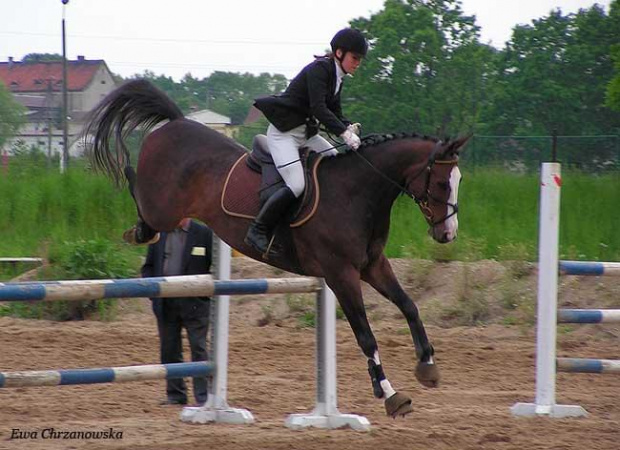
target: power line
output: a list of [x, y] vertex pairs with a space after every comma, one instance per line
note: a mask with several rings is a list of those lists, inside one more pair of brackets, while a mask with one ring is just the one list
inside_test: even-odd
[[[322, 45], [326, 46], [326, 42], [302, 42], [280, 41], [262, 41], [250, 39], [236, 40], [208, 39], [190, 39], [168, 38], [146, 37], [109, 36], [101, 35], [90, 35], [70, 34], [67, 36], [71, 38], [102, 39], [128, 41], [159, 42], [184, 43], [199, 43], [233, 45], [282, 45], [305, 46], [311, 46]], [[49, 37], [57, 37], [52, 33], [38, 33], [15, 31], [0, 31], [0, 34]]]
[[[153, 68], [164, 68], [172, 69], [176, 68], [181, 69], [201, 69], [205, 70], [240, 69], [245, 73], [250, 71], [247, 65], [227, 64], [207, 64], [185, 63], [161, 62], [142, 62], [120, 61], [109, 60], [105, 59], [106, 63], [111, 66], [118, 66], [144, 68], [147, 70]], [[285, 70], [292, 69], [294, 66], [266, 64], [259, 65], [252, 65], [252, 71], [261, 70]]]

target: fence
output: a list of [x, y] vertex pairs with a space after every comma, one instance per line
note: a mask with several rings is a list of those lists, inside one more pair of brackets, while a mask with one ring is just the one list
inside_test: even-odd
[[183, 297], [216, 295], [215, 312], [212, 316], [212, 360], [207, 363], [183, 363], [179, 364], [87, 369], [0, 372], [0, 387], [51, 386], [70, 384], [85, 384], [169, 378], [213, 374], [205, 406], [184, 408], [181, 414], [181, 420], [195, 423], [218, 422], [241, 424], [254, 422], [254, 418], [248, 410], [229, 407], [226, 400], [227, 392], [228, 345], [229, 321], [229, 295], [277, 293], [318, 292], [316, 306], [317, 319], [316, 392], [316, 407], [310, 414], [291, 414], [284, 423], [289, 427], [295, 429], [311, 426], [326, 428], [336, 428], [348, 426], [356, 430], [368, 430], [371, 426], [365, 417], [349, 414], [342, 414], [337, 410], [335, 297], [324, 281], [314, 278], [258, 279], [250, 280], [230, 280], [231, 249], [218, 238], [216, 262], [218, 280], [213, 280], [210, 275], [202, 275], [116, 280], [83, 280], [7, 283], [0, 283], [0, 301], [25, 301], [90, 300], [94, 299], [124, 297]]
[[556, 338], [558, 318], [560, 323], [574, 323], [615, 322], [620, 318], [620, 310], [560, 310], [559, 315], [557, 310], [558, 276], [560, 272], [569, 275], [607, 275], [616, 276], [620, 274], [620, 264], [616, 263], [583, 262], [577, 261], [558, 261], [560, 193], [562, 183], [560, 163], [546, 163], [542, 165], [540, 204], [537, 327], [536, 360], [536, 384], [535, 403], [517, 403], [510, 409], [515, 416], [530, 416], [545, 415], [556, 418], [587, 416], [585, 409], [578, 405], [556, 405], [556, 372], [578, 372], [593, 373], [620, 372], [620, 361], [578, 359], [574, 358], [556, 358]]
[[474, 135], [467, 149], [462, 155], [463, 164], [475, 167], [490, 166], [498, 166], [517, 171], [537, 171], [543, 161], [556, 160], [553, 156], [554, 148], [558, 158], [566, 168], [596, 173], [609, 171], [620, 170], [620, 135], [578, 136], [494, 136]]

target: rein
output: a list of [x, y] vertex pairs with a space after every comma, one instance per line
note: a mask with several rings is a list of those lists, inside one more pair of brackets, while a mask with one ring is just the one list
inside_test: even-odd
[[[440, 200], [433, 196], [430, 191], [430, 179], [432, 168], [435, 164], [456, 164], [458, 160], [436, 160], [437, 154], [442, 145], [442, 141], [438, 141], [431, 152], [426, 166], [417, 172], [409, 181], [415, 180], [424, 173], [426, 173], [426, 186], [424, 194], [421, 198], [417, 196], [406, 188], [393, 180], [382, 172], [363, 156], [358, 151], [353, 152], [374, 171], [384, 179], [395, 187], [402, 193], [413, 199], [420, 208], [429, 224], [433, 226], [443, 223], [449, 218], [458, 213], [458, 203], [453, 204], [447, 201]], [[429, 204], [429, 198], [439, 203], [452, 207], [452, 212], [437, 220], [433, 220], [433, 214]], [[361, 139], [368, 138], [368, 136]]]
[[[430, 191], [430, 179], [432, 168], [435, 164], [456, 164], [458, 160], [436, 160], [436, 156], [442, 145], [442, 141], [438, 141], [431, 152], [426, 166], [416, 173], [410, 180], [411, 182], [424, 173], [426, 173], [426, 187], [423, 197], [418, 197], [413, 193], [409, 191], [406, 187], [402, 186], [383, 173], [357, 151], [351, 151], [355, 154], [375, 172], [386, 181], [394, 186], [402, 193], [413, 199], [420, 208], [428, 223], [432, 226], [440, 224], [458, 213], [458, 203], [453, 204], [449, 202], [440, 200], [433, 196]], [[432, 210], [429, 205], [429, 198], [439, 203], [452, 207], [452, 211], [440, 219], [434, 221]], [[344, 143], [339, 143], [318, 153], [323, 153], [347, 145]], [[299, 158], [277, 167], [277, 169], [283, 168], [302, 160]], [[373, 134], [361, 137], [362, 141], [372, 138]], [[333, 137], [328, 133], [329, 137], [334, 141]]]

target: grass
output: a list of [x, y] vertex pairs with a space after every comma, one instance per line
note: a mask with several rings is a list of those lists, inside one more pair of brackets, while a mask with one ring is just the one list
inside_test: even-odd
[[[391, 229], [386, 252], [389, 257], [409, 257], [440, 260], [514, 259], [537, 260], [538, 235], [539, 179], [537, 174], [513, 174], [503, 170], [489, 169], [476, 169], [469, 173], [465, 172], [459, 196], [459, 237], [454, 243], [443, 245], [434, 242], [427, 236], [427, 225], [413, 202], [404, 196], [398, 199], [392, 211]], [[597, 176], [575, 172], [563, 173], [560, 228], [560, 258], [608, 261], [620, 261], [620, 237], [615, 228], [620, 221], [620, 213], [616, 207], [620, 202], [620, 175], [616, 173]]]
[[[135, 222], [136, 212], [132, 199], [126, 190], [118, 190], [104, 177], [80, 168], [69, 169], [63, 176], [55, 171], [20, 166], [16, 164], [11, 166], [8, 173], [0, 173], [0, 234], [4, 237], [0, 242], [0, 255], [9, 257], [28, 256], [48, 257], [52, 246], [67, 242], [72, 242], [80, 240], [101, 239], [119, 243], [123, 231]], [[128, 255], [144, 254], [144, 250], [124, 246], [118, 250]]]
[[[9, 172], [0, 172], [0, 249], [1, 256], [47, 256], [51, 245], [66, 241], [102, 239], [118, 242], [123, 231], [134, 223], [136, 218], [135, 206], [127, 190], [117, 190], [108, 179], [82, 168], [73, 168], [63, 175], [51, 170], [37, 169], [27, 165], [20, 166], [18, 162], [10, 166]], [[388, 257], [406, 257], [436, 260], [457, 260], [470, 261], [482, 259], [508, 260], [513, 259], [533, 261], [537, 259], [539, 181], [537, 174], [515, 174], [501, 169], [464, 169], [464, 180], [460, 190], [459, 237], [454, 243], [446, 245], [436, 244], [427, 234], [427, 226], [415, 203], [405, 197], [398, 198], [391, 213], [391, 229], [386, 251]], [[560, 240], [560, 257], [566, 259], [605, 260], [620, 260], [620, 235], [614, 227], [620, 220], [617, 206], [620, 202], [620, 175], [616, 173], [601, 175], [591, 175], [569, 171], [563, 175]], [[143, 255], [143, 250], [126, 247], [119, 251]]]

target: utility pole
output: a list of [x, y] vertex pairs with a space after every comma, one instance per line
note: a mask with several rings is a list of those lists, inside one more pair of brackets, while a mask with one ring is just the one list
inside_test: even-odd
[[51, 167], [52, 157], [52, 146], [53, 124], [53, 84], [53, 78], [51, 77], [47, 79], [48, 83], [47, 88], [46, 104], [48, 140], [48, 152], [47, 163], [49, 169]]
[[62, 85], [63, 93], [62, 119], [63, 133], [63, 148], [60, 160], [60, 170], [62, 174], [68, 166], [68, 161], [69, 157], [68, 152], [68, 106], [67, 83], [67, 68], [66, 45], [65, 14], [65, 7], [69, 0], [61, 0], [63, 5], [62, 28], [62, 36], [63, 74], [63, 81]]

